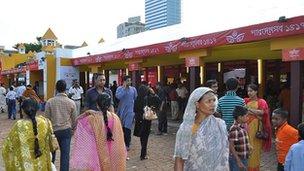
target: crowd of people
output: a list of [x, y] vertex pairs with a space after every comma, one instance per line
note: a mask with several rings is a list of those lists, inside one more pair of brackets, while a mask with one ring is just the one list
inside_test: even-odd
[[[274, 133], [277, 156], [277, 171], [297, 171], [304, 170], [303, 135], [303, 123], [299, 125], [297, 130], [287, 123], [288, 111], [281, 108], [275, 109], [272, 113], [272, 118], [270, 118], [268, 104], [264, 99], [258, 97], [258, 87], [252, 83], [247, 86], [247, 92], [248, 98], [243, 99], [237, 95], [238, 81], [236, 78], [231, 78], [226, 81], [226, 94], [218, 99], [215, 91], [210, 88], [202, 87], [198, 88], [191, 93], [184, 115], [183, 122], [177, 132], [175, 150], [175, 170], [230, 170], [234, 171], [243, 170], [253, 171], [260, 170], [260, 163], [262, 150], [266, 152], [271, 149], [272, 141], [272, 126], [275, 131]], [[215, 82], [210, 82], [209, 87], [213, 85], [217, 86]]]
[[[85, 92], [79, 84], [78, 80], [74, 80], [72, 87], [68, 88], [64, 79], [56, 82], [56, 95], [48, 100], [45, 105], [44, 115], [36, 115], [41, 101], [37, 94], [30, 85], [21, 85], [16, 88], [10, 87], [8, 93], [0, 86], [0, 92], [5, 98], [5, 105], [8, 105], [8, 119], [16, 119], [16, 104], [20, 105], [20, 119], [14, 125], [8, 136], [4, 141], [2, 154], [6, 170], [55, 170], [54, 165], [56, 154], [53, 141], [56, 136], [60, 152], [60, 170], [125, 170], [128, 158], [128, 152], [131, 148], [132, 129], [134, 125], [133, 135], [140, 138], [141, 150], [139, 156], [140, 160], [150, 159], [147, 152], [149, 136], [151, 132], [152, 120], [145, 117], [147, 107], [157, 114], [158, 125], [156, 135], [168, 135], [168, 112], [171, 112], [171, 120], [183, 120], [176, 135], [174, 155], [175, 163], [174, 170], [217, 170], [221, 171], [230, 170], [234, 171], [241, 170], [255, 171], [260, 169], [261, 153], [270, 151], [272, 143], [272, 130], [274, 130], [275, 142], [277, 152], [278, 170], [289, 170], [293, 171], [304, 170], [303, 144], [304, 132], [303, 122], [295, 129], [287, 123], [288, 113], [285, 109], [280, 108], [273, 110], [271, 117], [267, 102], [262, 98], [258, 97], [258, 86], [254, 84], [249, 84], [246, 89], [248, 98], [242, 98], [237, 95], [239, 81], [235, 78], [231, 78], [226, 81], [226, 93], [219, 99], [218, 90], [218, 84], [216, 80], [208, 80], [205, 85], [194, 90], [190, 95], [184, 83], [178, 83], [165, 86], [158, 82], [154, 88], [144, 82], [135, 87], [131, 85], [131, 76], [124, 76], [122, 85], [118, 86], [116, 81], [110, 88], [106, 87], [106, 77], [102, 74], [95, 74], [94, 79], [94, 86]], [[71, 140], [74, 135], [74, 145], [71, 152]], [[84, 108], [81, 107], [84, 98]], [[5, 110], [1, 103], [1, 110]]]

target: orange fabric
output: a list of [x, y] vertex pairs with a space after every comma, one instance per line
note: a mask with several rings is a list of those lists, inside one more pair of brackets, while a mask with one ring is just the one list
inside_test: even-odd
[[40, 98], [38, 97], [35, 91], [31, 88], [28, 88], [24, 91], [23, 96], [27, 98], [31, 98], [35, 100], [39, 103], [41, 102]]
[[286, 121], [285, 123], [278, 128], [277, 127], [276, 134], [276, 142], [277, 158], [278, 162], [282, 164], [285, 162], [285, 158], [291, 146], [292, 145], [298, 142], [299, 137], [298, 136], [298, 131], [287, 123]]
[[[255, 109], [258, 109], [258, 102], [256, 101], [249, 101], [249, 98], [248, 101], [246, 99], [245, 102], [247, 107]], [[248, 117], [247, 124], [250, 124], [254, 119], [258, 119], [259, 118], [255, 115], [249, 115], [248, 114], [247, 119]]]
[[[260, 165], [262, 149], [262, 140], [256, 138], [255, 136], [258, 129], [258, 124], [259, 120], [257, 116], [255, 115], [248, 115], [248, 120], [247, 122], [248, 126], [248, 130], [249, 142], [253, 149], [249, 157], [248, 162], [248, 170], [251, 171], [259, 171], [260, 169]], [[250, 108], [254, 109], [258, 109], [259, 108], [258, 103], [258, 101], [247, 101], [245, 100], [246, 105]], [[262, 118], [260, 117], [259, 117], [260, 119]]]
[[[263, 125], [263, 130], [268, 133], [268, 135], [272, 135], [272, 130], [270, 121], [269, 110], [267, 103], [264, 99], [258, 98], [258, 100], [257, 101], [253, 101], [248, 98], [243, 99], [245, 100], [246, 105], [252, 108], [262, 110], [264, 111], [264, 113], [262, 117], [256, 116], [254, 116], [255, 118], [252, 117], [252, 118], [249, 117], [248, 125], [252, 120], [257, 119], [261, 120]], [[270, 151], [272, 142], [271, 137], [272, 136], [268, 136], [270, 137], [266, 140], [263, 140], [263, 150], [266, 152]]]
[[247, 168], [248, 171], [259, 171], [260, 170], [258, 166], [257, 168]]
[[[114, 119], [114, 123], [112, 133], [113, 131], [113, 137], [114, 141], [110, 142], [112, 143], [112, 149], [114, 149], [110, 152], [105, 148], [98, 148], [99, 161], [103, 170], [105, 171], [110, 170], [115, 170], [119, 171], [126, 170], [126, 150], [124, 145], [124, 141], [123, 132], [120, 122], [120, 120], [116, 114], [108, 112], [108, 118], [112, 118]], [[102, 134], [102, 132], [106, 132], [106, 128], [102, 115], [99, 114], [93, 111], [89, 110], [90, 111], [86, 111], [87, 115], [89, 114], [89, 118], [88, 118], [94, 132], [95, 137], [96, 139], [97, 147], [107, 147], [107, 143], [106, 134]]]

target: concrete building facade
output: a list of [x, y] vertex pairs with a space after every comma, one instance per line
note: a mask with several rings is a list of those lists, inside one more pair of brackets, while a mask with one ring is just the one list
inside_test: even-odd
[[117, 38], [125, 37], [131, 35], [139, 33], [145, 31], [145, 24], [141, 23], [140, 20], [140, 16], [135, 16], [137, 17], [132, 17], [128, 18], [128, 22], [126, 22], [122, 23], [117, 26]]

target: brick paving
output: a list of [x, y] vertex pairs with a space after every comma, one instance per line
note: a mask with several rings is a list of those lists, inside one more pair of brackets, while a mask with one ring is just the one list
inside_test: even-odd
[[[139, 138], [132, 136], [131, 149], [128, 154], [130, 159], [127, 163], [127, 170], [134, 171], [143, 171], [141, 170], [150, 171], [148, 170], [155, 171], [166, 171], [173, 170], [174, 161], [172, 155], [173, 155], [175, 138], [175, 134], [178, 128], [179, 123], [175, 122], [169, 122], [168, 133], [170, 134], [161, 136], [155, 135], [156, 126], [157, 122], [155, 120], [152, 127], [152, 132], [149, 138], [148, 151], [149, 159], [141, 161], [139, 157], [140, 153], [140, 143]], [[275, 171], [276, 167], [275, 150], [273, 149], [268, 153], [263, 153], [262, 157], [261, 170], [264, 171]], [[2, 150], [2, 144], [3, 140], [7, 135], [10, 129], [14, 122], [13, 120], [8, 120], [6, 114], [0, 114], [0, 145]], [[3, 165], [2, 155], [0, 155], [0, 171], [4, 170]], [[59, 169], [59, 162], [57, 156], [56, 165]], [[59, 154], [56, 155], [59, 156]]]

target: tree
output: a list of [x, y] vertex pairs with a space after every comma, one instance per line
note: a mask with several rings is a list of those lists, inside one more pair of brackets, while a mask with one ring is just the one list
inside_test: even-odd
[[[34, 51], [36, 52], [40, 52], [42, 47], [41, 42], [40, 44], [41, 37], [36, 37], [37, 41], [37, 43], [24, 43], [25, 49], [25, 53], [28, 53], [30, 51], [34, 52]], [[12, 47], [17, 50], [18, 50], [18, 46], [21, 44], [19, 43], [16, 44]]]

